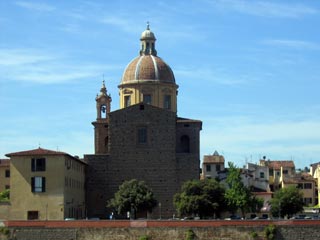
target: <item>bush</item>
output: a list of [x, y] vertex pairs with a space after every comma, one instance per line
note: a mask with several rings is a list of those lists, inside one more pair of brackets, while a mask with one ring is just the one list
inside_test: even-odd
[[184, 239], [189, 240], [194, 240], [195, 238], [195, 234], [192, 229], [188, 229], [186, 232], [186, 238]]
[[4, 235], [8, 236], [10, 232], [10, 230], [6, 227], [0, 227], [0, 233], [2, 233]]
[[275, 225], [271, 224], [269, 225], [266, 227], [265, 227], [264, 231], [266, 239], [270, 240], [274, 240], [275, 239], [276, 229]]
[[140, 236], [139, 240], [150, 240], [150, 238], [146, 235], [142, 235], [144, 236]]
[[252, 239], [256, 239], [258, 236], [257, 232], [253, 231], [251, 233], [250, 231], [250, 236]]

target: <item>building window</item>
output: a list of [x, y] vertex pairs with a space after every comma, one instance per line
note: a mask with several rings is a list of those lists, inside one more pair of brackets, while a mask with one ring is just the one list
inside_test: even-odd
[[297, 188], [299, 189], [303, 189], [303, 184], [302, 183], [298, 183]]
[[171, 108], [171, 95], [165, 95], [164, 98], [164, 109], [166, 109], [170, 110]]
[[216, 166], [216, 172], [222, 171], [221, 170], [221, 166], [222, 165], [218, 164]]
[[5, 177], [8, 178], [10, 177], [10, 170], [5, 170]]
[[151, 104], [152, 102], [152, 98], [150, 94], [144, 94], [143, 97], [143, 102], [147, 104]]
[[44, 158], [34, 158], [32, 159], [31, 160], [31, 170], [32, 172], [39, 171], [45, 171], [46, 169], [46, 159]]
[[283, 174], [288, 174], [288, 170], [283, 170]]
[[129, 107], [131, 104], [131, 100], [130, 96], [124, 96], [124, 107]]
[[146, 127], [142, 127], [138, 129], [138, 142], [139, 144], [143, 144], [147, 143], [147, 129]]
[[31, 184], [32, 192], [45, 192], [46, 181], [45, 177], [32, 177], [31, 180]]
[[100, 108], [100, 117], [103, 118], [107, 118], [107, 106], [105, 105], [101, 105]]
[[207, 172], [211, 172], [211, 165], [206, 165], [206, 170]]
[[264, 178], [265, 176], [264, 177], [264, 172], [260, 172], [260, 178]]
[[182, 152], [185, 153], [189, 153], [190, 151], [190, 140], [188, 136], [187, 135], [183, 135], [180, 139]]
[[304, 199], [304, 204], [307, 205], [312, 204], [312, 198], [304, 198], [303, 201]]
[[310, 183], [304, 183], [304, 189], [312, 189], [312, 184]]
[[35, 220], [39, 219], [39, 212], [37, 211], [29, 211], [28, 210], [27, 215], [28, 220]]
[[10, 185], [5, 185], [5, 187], [6, 191], [8, 189], [10, 189]]

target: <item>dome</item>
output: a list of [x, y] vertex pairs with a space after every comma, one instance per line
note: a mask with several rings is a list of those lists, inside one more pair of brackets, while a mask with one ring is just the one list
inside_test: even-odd
[[151, 39], [155, 39], [155, 35], [154, 34], [150, 29], [146, 29], [143, 33], [142, 31], [141, 38], [140, 37], [141, 40], [150, 38]]
[[161, 58], [153, 55], [141, 55], [130, 62], [126, 68], [123, 74], [121, 84], [128, 83], [140, 81], [157, 81], [169, 83], [175, 83], [175, 80], [173, 72], [169, 66], [169, 65], [164, 62]]

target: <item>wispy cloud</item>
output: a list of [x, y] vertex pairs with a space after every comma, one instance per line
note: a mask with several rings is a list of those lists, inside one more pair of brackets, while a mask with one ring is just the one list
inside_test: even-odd
[[15, 4], [23, 8], [30, 10], [39, 11], [43, 11], [47, 12], [54, 11], [56, 8], [54, 6], [44, 3], [37, 2], [25, 1], [16, 1]]
[[101, 23], [117, 27], [123, 31], [131, 33], [136, 33], [141, 31], [141, 27], [139, 24], [135, 24], [135, 22], [134, 20], [127, 17], [116, 16], [112, 16], [108, 15], [110, 16], [103, 17], [99, 20]]
[[279, 39], [270, 39], [268, 40], [264, 40], [262, 43], [267, 45], [279, 47], [283, 47], [295, 49], [299, 49], [316, 50], [320, 50], [320, 45], [318, 44], [306, 41], [297, 40]]
[[2, 66], [6, 66], [6, 67], [10, 66], [19, 65], [29, 64], [46, 61], [55, 59], [56, 58], [47, 54], [44, 54], [36, 50], [24, 49], [0, 49], [0, 67]]
[[258, 1], [236, 0], [216, 0], [210, 2], [215, 5], [215, 6], [225, 10], [231, 10], [246, 14], [264, 17], [270, 17], [293, 18], [297, 18], [302, 16], [307, 15], [315, 14], [319, 12], [319, 10], [308, 6], [303, 4], [284, 3], [265, 1]]
[[204, 83], [204, 81], [218, 84], [227, 85], [241, 85], [248, 84], [252, 80], [250, 76], [246, 75], [238, 75], [237, 77], [231, 76], [226, 73], [221, 73], [221, 71], [215, 68], [204, 68], [198, 67], [200, 68], [177, 68], [174, 72], [177, 77], [181, 79], [201, 79], [201, 82]]
[[46, 84], [65, 82], [96, 76], [107, 70], [119, 69], [119, 66], [113, 65], [108, 65], [97, 63], [84, 62], [78, 63], [71, 63], [66, 60], [68, 56], [57, 55], [32, 49], [0, 49], [0, 74], [3, 76], [2, 81], [7, 80], [34, 82]]
[[[292, 156], [312, 155], [316, 152], [320, 154], [319, 146], [320, 138], [320, 126], [319, 119], [316, 117], [301, 119], [296, 121], [284, 119], [275, 119], [270, 116], [266, 119], [258, 117], [254, 119], [249, 117], [236, 116], [232, 117], [218, 117], [205, 120], [206, 125], [205, 130], [201, 135], [201, 140], [202, 146], [206, 154], [215, 150], [229, 151], [226, 157], [229, 157], [228, 161], [244, 160], [245, 156], [254, 155], [257, 159], [260, 154], [272, 155], [275, 158], [289, 158]], [[304, 163], [296, 163], [299, 165]], [[301, 161], [307, 159], [300, 159]]]

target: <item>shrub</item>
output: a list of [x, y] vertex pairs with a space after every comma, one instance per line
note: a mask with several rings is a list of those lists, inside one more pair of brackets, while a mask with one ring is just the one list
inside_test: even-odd
[[250, 236], [252, 239], [256, 239], [258, 236], [257, 232], [253, 231], [250, 232]]
[[189, 240], [194, 240], [195, 238], [195, 234], [192, 229], [188, 229], [186, 232], [186, 238], [184, 239]]
[[274, 240], [275, 238], [276, 229], [275, 225], [271, 224], [267, 226], [266, 226], [264, 230], [265, 235], [266, 239], [270, 240]]
[[150, 238], [146, 235], [142, 235], [144, 236], [140, 236], [139, 240], [150, 240]]

